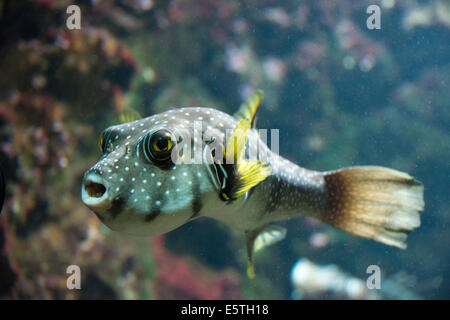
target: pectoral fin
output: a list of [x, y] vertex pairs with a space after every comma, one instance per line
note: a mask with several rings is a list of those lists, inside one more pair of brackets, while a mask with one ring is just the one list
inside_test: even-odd
[[250, 120], [243, 118], [235, 128], [227, 143], [227, 147], [222, 149], [221, 159], [218, 159], [217, 155], [212, 153], [214, 149], [206, 147], [203, 156], [204, 161], [208, 164], [208, 171], [221, 200], [228, 201], [239, 198], [252, 188], [267, 178], [272, 173], [269, 166], [257, 160], [249, 160], [245, 159], [245, 147], [247, 140], [248, 131], [250, 130]]
[[226, 160], [229, 161], [234, 159], [236, 161], [234, 173], [234, 178], [232, 182], [231, 194], [229, 195], [231, 199], [239, 198], [252, 188], [267, 178], [271, 173], [270, 167], [267, 165], [257, 160], [251, 160], [245, 159], [245, 147], [247, 140], [248, 131], [250, 130], [250, 121], [247, 119], [243, 119], [235, 128], [227, 144], [226, 153]]
[[247, 267], [247, 274], [250, 279], [253, 279], [255, 275], [254, 269], [253, 258], [253, 253], [258, 251], [265, 247], [276, 243], [284, 239], [288, 230], [280, 226], [276, 225], [267, 225], [261, 229], [246, 232], [247, 259], [248, 264]]

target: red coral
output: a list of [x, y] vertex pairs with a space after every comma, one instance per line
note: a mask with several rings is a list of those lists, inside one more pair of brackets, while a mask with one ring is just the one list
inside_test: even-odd
[[159, 299], [200, 299], [204, 300], [215, 299], [241, 299], [242, 297], [239, 286], [239, 276], [234, 272], [230, 270], [215, 272], [198, 263], [189, 261], [185, 258], [180, 257], [168, 251], [164, 244], [164, 236], [159, 236], [152, 239], [155, 261], [158, 267], [157, 278], [155, 285], [155, 291]]

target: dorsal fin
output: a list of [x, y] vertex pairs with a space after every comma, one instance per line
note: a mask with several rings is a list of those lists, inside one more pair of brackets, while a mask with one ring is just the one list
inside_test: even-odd
[[234, 114], [234, 117], [239, 121], [246, 119], [250, 122], [251, 129], [255, 127], [255, 116], [256, 114], [263, 96], [263, 91], [261, 90], [256, 90], [240, 107], [238, 111]]

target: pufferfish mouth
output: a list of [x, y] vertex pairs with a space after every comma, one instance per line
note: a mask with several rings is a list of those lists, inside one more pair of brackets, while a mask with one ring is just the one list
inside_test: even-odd
[[91, 207], [98, 207], [106, 205], [109, 202], [108, 197], [108, 191], [105, 180], [100, 176], [94, 173], [90, 173], [83, 179], [82, 190], [82, 201], [87, 205]]

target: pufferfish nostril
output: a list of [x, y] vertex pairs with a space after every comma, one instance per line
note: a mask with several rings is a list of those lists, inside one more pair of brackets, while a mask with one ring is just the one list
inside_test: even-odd
[[101, 198], [104, 194], [106, 191], [106, 187], [102, 184], [91, 181], [86, 181], [84, 185], [84, 187], [87, 193], [90, 197], [97, 198]]

